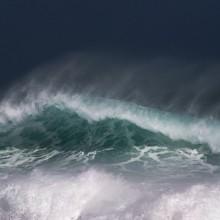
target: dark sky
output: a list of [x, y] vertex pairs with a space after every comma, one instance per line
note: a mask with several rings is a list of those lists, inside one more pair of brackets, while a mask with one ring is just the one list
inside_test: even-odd
[[87, 51], [110, 51], [114, 53], [120, 53], [136, 57], [141, 56], [151, 57], [154, 56], [172, 56], [188, 60], [219, 60], [220, 56], [220, 0], [186, 0], [182, 1], [172, 0], [70, 0], [0, 0], [0, 84], [1, 88], [7, 87], [7, 85], [27, 72], [41, 64], [60, 57], [70, 52]]

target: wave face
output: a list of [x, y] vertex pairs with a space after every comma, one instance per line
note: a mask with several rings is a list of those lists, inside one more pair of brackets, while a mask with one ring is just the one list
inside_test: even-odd
[[105, 219], [165, 219], [169, 220], [180, 219], [201, 219], [219, 219], [220, 215], [219, 161], [220, 157], [220, 124], [217, 120], [205, 118], [196, 118], [185, 115], [174, 114], [115, 100], [91, 97], [87, 95], [73, 95], [61, 94], [51, 95], [43, 92], [36, 97], [30, 97], [18, 104], [14, 104], [6, 100], [0, 104], [0, 183], [0, 219], [56, 219], [80, 220]]

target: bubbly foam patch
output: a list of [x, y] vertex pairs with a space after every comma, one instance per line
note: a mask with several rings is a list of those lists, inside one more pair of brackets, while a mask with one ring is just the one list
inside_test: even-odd
[[122, 213], [139, 198], [139, 192], [133, 185], [128, 183], [121, 178], [107, 173], [98, 171], [93, 169], [74, 176], [68, 175], [53, 175], [44, 173], [37, 171], [33, 172], [29, 177], [18, 178], [1, 185], [0, 196], [0, 218], [18, 220], [22, 219], [35, 220], [71, 220], [88, 219], [93, 216], [107, 216], [112, 213]]
[[147, 179], [143, 182], [135, 182], [102, 170], [91, 169], [77, 174], [48, 173], [44, 171], [36, 170], [26, 176], [18, 176], [5, 180], [0, 180], [0, 219], [23, 220], [108, 220], [116, 219], [119, 220], [162, 220], [218, 220], [220, 215], [220, 191], [219, 182], [199, 184], [187, 183], [185, 187], [177, 187], [176, 183], [168, 182], [161, 184]]
[[219, 185], [200, 185], [202, 184], [193, 186], [186, 190], [182, 192], [175, 192], [166, 194], [161, 197], [153, 206], [152, 211], [150, 215], [150, 219], [155, 220], [162, 220], [160, 219], [167, 220], [218, 220], [220, 216], [220, 189]]

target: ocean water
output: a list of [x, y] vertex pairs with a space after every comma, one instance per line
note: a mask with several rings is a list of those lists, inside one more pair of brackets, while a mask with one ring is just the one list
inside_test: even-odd
[[198, 118], [187, 115], [172, 113], [142, 106], [129, 102], [86, 95], [62, 93], [50, 94], [46, 92], [41, 92], [37, 96], [28, 98], [15, 104], [8, 99], [3, 100], [0, 105], [0, 220], [128, 220], [220, 220], [220, 121], [212, 118]]

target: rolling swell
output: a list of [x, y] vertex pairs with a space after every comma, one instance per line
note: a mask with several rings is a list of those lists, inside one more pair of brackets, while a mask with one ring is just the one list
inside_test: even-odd
[[[138, 106], [134, 106], [112, 100], [107, 100], [104, 106], [99, 106], [97, 100], [86, 99], [81, 96], [77, 96], [67, 101], [66, 96], [47, 102], [38, 102], [34, 104], [20, 107], [10, 115], [4, 115], [4, 120], [1, 124], [0, 135], [1, 140], [0, 147], [1, 148], [0, 155], [1, 160], [0, 167], [25, 167], [30, 168], [47, 163], [55, 163], [63, 166], [81, 164], [97, 164], [101, 163], [121, 166], [134, 165], [149, 167], [162, 161], [171, 161], [174, 167], [178, 164], [184, 166], [191, 165], [192, 161], [203, 165], [208, 161], [212, 164], [216, 164], [219, 158], [218, 154], [213, 154], [209, 144], [204, 142], [196, 141], [179, 133], [180, 122], [183, 124], [181, 129], [184, 130], [187, 124], [187, 117], [184, 122], [177, 121], [177, 127], [173, 129], [176, 115], [172, 119], [169, 114], [142, 108]], [[169, 127], [179, 135], [173, 138], [169, 134]], [[164, 116], [168, 124], [162, 121], [164, 127], [159, 127], [158, 120], [164, 120]], [[13, 161], [11, 155], [16, 155]], [[115, 108], [111, 107], [114, 103]]]
[[26, 147], [32, 147], [36, 146], [43, 147], [61, 148], [67, 150], [83, 150], [87, 152], [94, 150], [101, 150], [107, 148], [114, 148], [119, 151], [126, 151], [129, 147], [145, 145], [152, 146], [162, 146], [179, 147], [190, 146], [193, 148], [201, 146], [200, 144], [195, 144], [182, 140], [173, 140], [159, 132], [155, 132], [139, 127], [130, 121], [114, 118], [107, 118], [97, 121], [89, 121], [76, 113], [66, 109], [60, 109], [55, 106], [45, 107], [45, 109], [37, 115], [29, 116], [15, 125], [6, 124], [7, 130], [1, 133], [1, 147], [7, 146]]

